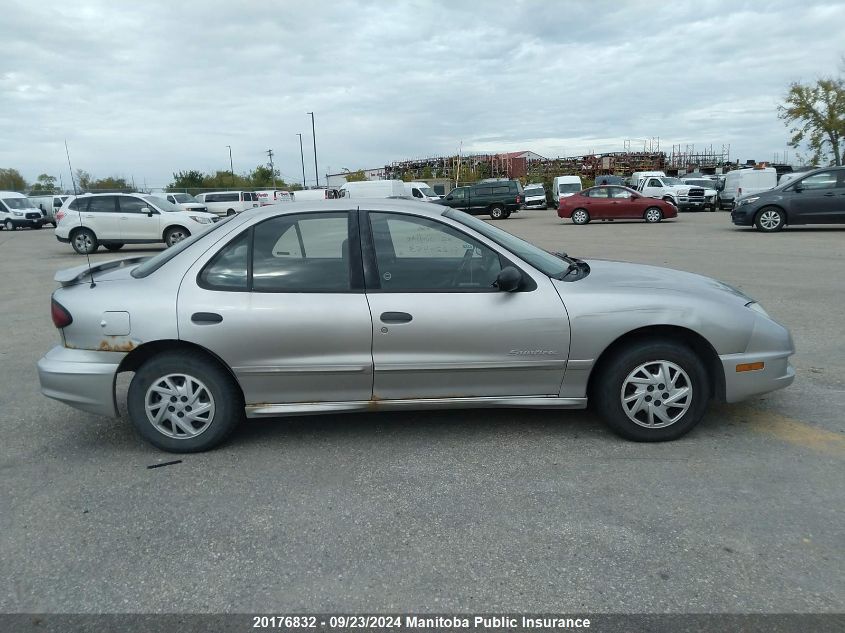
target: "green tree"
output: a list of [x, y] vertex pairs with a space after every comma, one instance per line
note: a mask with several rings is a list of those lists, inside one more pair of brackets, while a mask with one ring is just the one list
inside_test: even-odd
[[287, 185], [281, 177], [278, 169], [273, 170], [267, 165], [259, 165], [249, 174], [249, 178], [254, 188], [272, 187], [274, 184], [274, 175], [275, 177], [275, 184], [276, 188], [285, 189]]
[[402, 175], [401, 179], [405, 182], [411, 182], [415, 180], [415, 176], [414, 175], [410, 170], [406, 170]]
[[839, 77], [818, 79], [814, 84], [791, 83], [784, 104], [778, 107], [779, 116], [790, 129], [791, 136], [789, 145], [798, 148], [804, 141], [813, 153], [811, 162], [821, 165], [828, 156], [833, 155], [833, 164], [838, 165], [845, 163], [845, 78]]
[[38, 176], [36, 183], [33, 184], [31, 188], [31, 193], [53, 193], [57, 191], [56, 184], [56, 178], [45, 173], [43, 173]]
[[74, 174], [74, 178], [77, 188], [82, 191], [86, 191], [90, 188], [92, 179], [90, 174], [86, 171], [81, 169], [77, 169]]
[[423, 168], [422, 175], [422, 179], [430, 179], [434, 178], [431, 166], [427, 165]]
[[168, 190], [200, 189], [203, 186], [204, 174], [196, 170], [186, 170], [186, 171], [173, 172], [173, 181], [168, 186]]
[[102, 191], [119, 191], [132, 189], [131, 185], [127, 182], [125, 178], [120, 178], [112, 176], [103, 178], [90, 180], [86, 189]]
[[27, 187], [27, 182], [16, 168], [0, 168], [0, 189], [18, 191], [24, 191]]
[[359, 170], [352, 172], [348, 172], [345, 176], [347, 182], [358, 182], [367, 180], [366, 176], [363, 170]]

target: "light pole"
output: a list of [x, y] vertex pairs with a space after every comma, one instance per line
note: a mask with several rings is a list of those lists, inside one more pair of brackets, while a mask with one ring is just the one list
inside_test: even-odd
[[306, 185], [305, 171], [304, 162], [304, 157], [302, 141], [302, 133], [296, 133], [299, 138], [300, 147], [301, 155], [302, 173], [303, 181], [303, 189], [307, 188]]
[[317, 164], [316, 141], [315, 133], [314, 114], [313, 112], [307, 112], [311, 116], [312, 122], [312, 136], [313, 142], [314, 156], [315, 172], [316, 186], [319, 187], [319, 180]]
[[231, 182], [233, 188], [234, 186], [234, 175], [232, 157], [232, 150], [231, 145], [227, 145], [228, 151], [229, 149], [230, 166]]

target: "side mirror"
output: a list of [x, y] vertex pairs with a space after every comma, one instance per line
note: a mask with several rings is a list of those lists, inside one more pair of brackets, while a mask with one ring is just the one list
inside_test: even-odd
[[793, 188], [794, 191], [799, 193], [804, 190], [804, 189], [803, 185], [799, 182], [794, 185]]
[[630, 196], [630, 200], [635, 200], [640, 197], [636, 194], [631, 194]]
[[519, 270], [512, 266], [507, 266], [501, 270], [497, 276], [494, 286], [501, 291], [508, 292], [512, 292], [516, 290], [520, 287], [522, 280], [522, 275]]
[[142, 207], [141, 209], [141, 213], [145, 213], [148, 217], [152, 217], [153, 213], [152, 209], [148, 207]]

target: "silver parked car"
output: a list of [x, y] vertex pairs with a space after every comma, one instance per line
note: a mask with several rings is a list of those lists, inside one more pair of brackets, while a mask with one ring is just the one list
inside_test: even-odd
[[37, 363], [43, 394], [95, 415], [117, 416], [114, 379], [119, 372], [134, 372], [128, 392], [129, 418], [143, 437], [162, 449], [179, 452], [202, 451], [222, 442], [242, 418], [359, 411], [476, 407], [585, 408], [589, 397], [614, 432], [636, 441], [677, 439], [700, 421], [711, 398], [733, 402], [790, 385], [795, 374], [787, 359], [794, 352], [790, 332], [740, 291], [707, 277], [656, 267], [600, 260], [586, 261], [548, 252], [463, 212], [416, 201], [392, 200], [338, 200], [277, 205], [231, 217], [153, 257], [127, 259], [59, 271], [51, 312], [62, 341]]

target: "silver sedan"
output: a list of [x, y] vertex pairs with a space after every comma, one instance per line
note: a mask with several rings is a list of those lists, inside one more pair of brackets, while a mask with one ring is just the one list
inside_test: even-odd
[[177, 452], [204, 451], [222, 442], [243, 418], [359, 411], [476, 407], [583, 408], [591, 401], [613, 431], [633, 441], [663, 441], [680, 437], [699, 423], [711, 399], [734, 402], [790, 385], [795, 375], [788, 359], [795, 352], [789, 331], [769, 317], [758, 303], [728, 285], [703, 276], [656, 267], [600, 260], [585, 261], [560, 253], [550, 253], [465, 213], [424, 203], [398, 200], [337, 201], [277, 205], [233, 217], [151, 258], [132, 258], [59, 271], [50, 309], [62, 342], [39, 360], [38, 369], [43, 394], [96, 415], [117, 416], [115, 380], [119, 372], [134, 372], [127, 396], [129, 417], [140, 434], [160, 449]]

